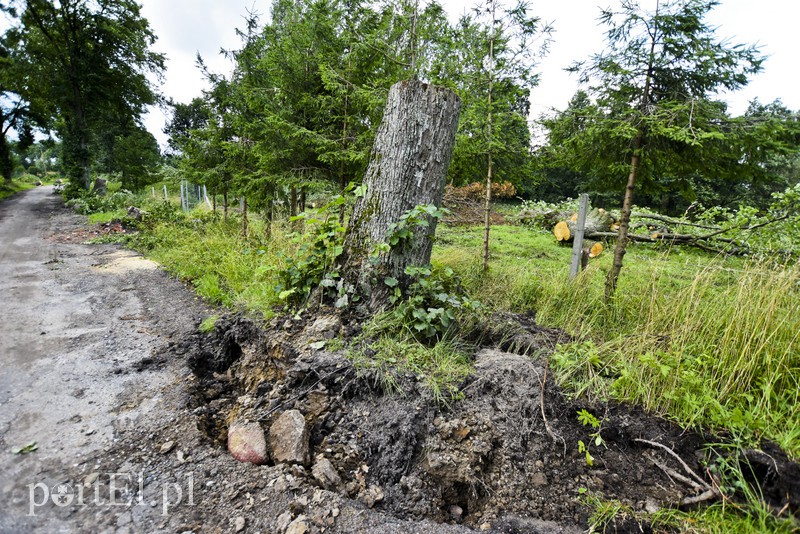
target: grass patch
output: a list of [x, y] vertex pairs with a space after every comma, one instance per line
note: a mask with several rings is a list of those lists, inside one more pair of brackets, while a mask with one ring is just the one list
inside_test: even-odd
[[[431, 345], [420, 342], [408, 332], [400, 335], [383, 334], [375, 339], [366, 337], [371, 340], [367, 343], [356, 341], [348, 354], [356, 368], [374, 370], [382, 388], [391, 393], [404, 394], [400, 375], [407, 374], [412, 375], [422, 382], [437, 404], [447, 405], [453, 401], [461, 398], [460, 385], [474, 370], [471, 356], [474, 351], [451, 340], [440, 340]], [[367, 326], [366, 331], [371, 331]]]
[[236, 222], [225, 224], [205, 214], [205, 221], [189, 214], [178, 225], [174, 222], [161, 222], [133, 239], [132, 244], [182, 280], [192, 283], [199, 294], [211, 302], [259, 313], [268, 318], [272, 316], [276, 306], [282, 304], [275, 287], [279, 285], [278, 272], [285, 267], [286, 258], [276, 252], [290, 250], [295, 247], [284, 228], [274, 224], [270, 239], [263, 237], [263, 229], [258, 221], [252, 220], [250, 225], [251, 237], [243, 238]]
[[88, 216], [88, 222], [91, 224], [104, 224], [116, 220], [121, 220], [127, 217], [127, 209], [117, 209], [115, 210], [93, 213]]
[[702, 509], [685, 512], [676, 509], [664, 508], [653, 514], [638, 512], [616, 500], [606, 498], [600, 493], [584, 492], [578, 498], [579, 502], [589, 509], [588, 528], [587, 532], [594, 533], [625, 531], [635, 531], [673, 532], [705, 534], [766, 534], [789, 534], [797, 531], [791, 520], [777, 518], [758, 500], [745, 503], [738, 503], [728, 500], [710, 505]]
[[2, 181], [0, 184], [0, 201], [10, 197], [18, 192], [37, 187], [32, 183], [25, 181], [16, 181], [8, 182]]
[[703, 425], [728, 434], [751, 446], [763, 438], [774, 440], [793, 457], [800, 458], [800, 267], [797, 263], [781, 264], [769, 260], [757, 262], [738, 258], [722, 258], [689, 249], [660, 248], [631, 244], [616, 296], [609, 303], [604, 300], [604, 282], [612, 260], [610, 252], [591, 262], [588, 269], [571, 282], [568, 277], [571, 248], [556, 245], [551, 234], [523, 227], [503, 226], [492, 228], [492, 262], [488, 273], [481, 271], [481, 228], [442, 228], [434, 253], [436, 263], [453, 268], [472, 296], [493, 308], [520, 312], [535, 311], [539, 324], [564, 329], [580, 339], [578, 343], [562, 347], [552, 360], [561, 386], [573, 394], [628, 401], [689, 426]]
[[214, 328], [216, 324], [220, 317], [216, 314], [208, 317], [203, 320], [199, 326], [199, 331], [202, 333], [210, 333]]

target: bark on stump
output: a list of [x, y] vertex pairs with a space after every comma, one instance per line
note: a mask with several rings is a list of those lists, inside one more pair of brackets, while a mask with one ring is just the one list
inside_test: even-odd
[[377, 244], [386, 242], [389, 225], [397, 222], [404, 213], [418, 205], [425, 204], [441, 205], [447, 171], [451, 161], [461, 104], [460, 98], [450, 90], [413, 80], [399, 82], [390, 88], [383, 118], [377, 134], [364, 180], [367, 193], [356, 202], [345, 239], [343, 277], [365, 301], [373, 312], [383, 306], [389, 289], [384, 283], [386, 277], [396, 278], [402, 284], [407, 283], [404, 271], [408, 265], [423, 265], [429, 263], [436, 220], [432, 220], [427, 231], [418, 230], [411, 245], [381, 253], [376, 262], [370, 260], [370, 253]]

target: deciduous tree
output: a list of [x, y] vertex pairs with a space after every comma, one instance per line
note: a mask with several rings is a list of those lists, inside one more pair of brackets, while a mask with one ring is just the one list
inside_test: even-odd
[[80, 187], [88, 188], [90, 183], [90, 167], [93, 157], [93, 135], [108, 125], [139, 123], [145, 107], [156, 102], [159, 97], [147, 74], [160, 74], [163, 69], [164, 56], [150, 50], [156, 39], [146, 19], [141, 16], [139, 4], [133, 0], [62, 0], [56, 3], [45, 0], [18, 1], [20, 17], [17, 29], [26, 59], [30, 93], [52, 119], [52, 124], [62, 140], [64, 168], [71, 180]]

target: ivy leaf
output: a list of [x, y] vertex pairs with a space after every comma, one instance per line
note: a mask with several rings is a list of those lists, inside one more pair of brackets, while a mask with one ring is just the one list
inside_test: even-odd
[[296, 293], [296, 289], [292, 287], [292, 289], [285, 290], [281, 292], [278, 296], [280, 300], [285, 300], [292, 295]]
[[384, 281], [386, 285], [392, 288], [396, 287], [399, 283], [397, 279], [393, 277], [386, 277]]

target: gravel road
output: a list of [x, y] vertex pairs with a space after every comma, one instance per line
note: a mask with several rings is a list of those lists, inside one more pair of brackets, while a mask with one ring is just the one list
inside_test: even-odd
[[[175, 336], [194, 328], [204, 309], [182, 286], [157, 269], [157, 265], [115, 245], [81, 245], [86, 220], [65, 210], [50, 186], [24, 192], [0, 204], [0, 292], [3, 296], [0, 347], [2, 370], [0, 377], [0, 476], [0, 532], [55, 531], [83, 531], [80, 509], [54, 506], [60, 483], [64, 501], [77, 490], [66, 484], [75, 470], [92, 470], [91, 462], [113, 448], [116, 432], [159, 409], [163, 391], [176, 377], [148, 363], [154, 350]], [[10, 451], [34, 443], [37, 451], [27, 454], [14, 454]]]

